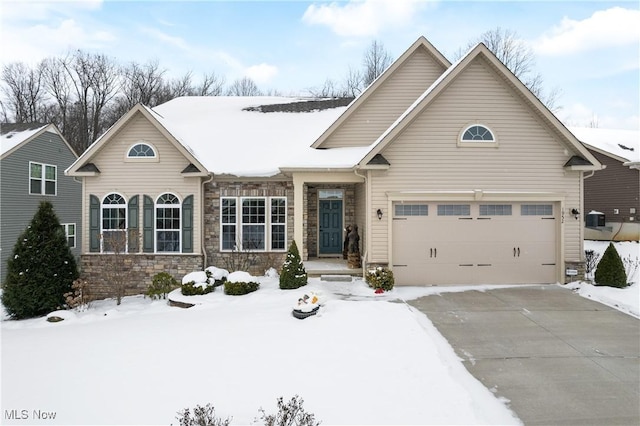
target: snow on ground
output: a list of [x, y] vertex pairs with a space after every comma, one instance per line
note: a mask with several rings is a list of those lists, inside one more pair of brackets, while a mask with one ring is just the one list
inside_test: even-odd
[[[281, 291], [276, 276], [260, 277], [261, 289], [246, 296], [225, 296], [221, 288], [205, 296], [176, 297], [197, 304], [189, 309], [169, 307], [165, 301], [152, 301], [141, 296], [126, 297], [118, 307], [113, 300], [95, 301], [87, 311], [66, 315], [63, 322], [49, 323], [44, 318], [16, 321], [3, 320], [1, 328], [2, 349], [1, 424], [177, 424], [176, 411], [212, 403], [219, 417], [233, 416], [232, 424], [254, 424], [260, 407], [275, 414], [277, 397], [287, 400], [297, 394], [304, 398], [304, 407], [325, 424], [520, 424], [505, 404], [468, 373], [446, 340], [439, 334], [427, 317], [402, 301], [446, 291], [488, 290], [505, 286], [405, 287], [376, 296], [361, 279], [351, 283], [310, 280], [307, 286], [297, 290]], [[584, 282], [565, 285], [583, 295], [638, 316], [638, 277], [634, 285], [626, 289], [595, 287]], [[319, 295], [322, 305], [318, 315], [299, 321], [291, 316], [291, 306], [308, 291]], [[637, 255], [638, 243], [617, 243], [622, 255]], [[604, 251], [606, 243], [585, 242], [585, 248]], [[49, 413], [46, 422], [36, 416]]]

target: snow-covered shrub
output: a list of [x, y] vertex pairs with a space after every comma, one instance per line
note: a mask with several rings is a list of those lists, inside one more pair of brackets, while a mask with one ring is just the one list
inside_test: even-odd
[[226, 426], [230, 425], [231, 418], [223, 419], [215, 416], [215, 410], [213, 406], [208, 404], [204, 407], [197, 405], [193, 410], [193, 414], [192, 416], [188, 407], [182, 411], [178, 412], [179, 416], [175, 418], [179, 421], [180, 426]]
[[255, 420], [256, 423], [261, 420], [265, 426], [316, 426], [320, 425], [320, 421], [316, 421], [314, 414], [305, 412], [303, 405], [304, 400], [296, 394], [289, 402], [285, 404], [282, 397], [279, 397], [277, 402], [278, 410], [277, 414], [266, 414], [264, 409], [260, 408], [261, 418]]
[[218, 268], [214, 266], [210, 266], [205, 269], [205, 272], [209, 281], [213, 280], [213, 286], [216, 287], [222, 285], [227, 279], [229, 273], [226, 269]]
[[612, 287], [623, 288], [628, 285], [624, 265], [617, 251], [611, 242], [603, 254], [595, 272], [595, 285], [602, 286], [608, 286]]
[[365, 278], [368, 285], [372, 288], [377, 289], [381, 289], [385, 291], [389, 291], [393, 289], [395, 283], [393, 273], [392, 271], [385, 267], [378, 267], [368, 271]]
[[259, 283], [249, 273], [241, 271], [232, 272], [227, 278], [227, 280], [224, 284], [224, 293], [228, 295], [244, 295], [256, 291], [259, 287]]
[[291, 244], [287, 253], [286, 258], [281, 271], [279, 281], [279, 285], [281, 289], [296, 289], [307, 284], [308, 277], [300, 256], [295, 240]]
[[587, 275], [591, 274], [596, 268], [600, 255], [593, 250], [585, 250], [585, 267]]
[[629, 253], [629, 255], [621, 259], [623, 263], [625, 269], [625, 273], [627, 278], [627, 282], [631, 285], [635, 281], [635, 277], [640, 267], [640, 260], [637, 255], [634, 260]]
[[54, 211], [53, 205], [49, 202], [43, 200], [30, 223], [19, 237], [14, 247], [12, 256], [8, 259], [6, 280], [3, 284], [2, 301], [7, 313], [12, 317], [18, 319], [40, 316], [61, 308], [65, 305], [65, 294], [71, 291], [73, 281], [78, 278], [78, 273], [75, 259], [70, 250], [65, 233]]
[[160, 272], [154, 276], [152, 280], [152, 284], [149, 286], [145, 295], [153, 299], [166, 299], [167, 294], [179, 286], [178, 282], [173, 276], [166, 272]]

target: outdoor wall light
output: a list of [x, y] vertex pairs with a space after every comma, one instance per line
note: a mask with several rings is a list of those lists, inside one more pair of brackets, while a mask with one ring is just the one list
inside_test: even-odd
[[377, 216], [379, 220], [381, 220], [383, 216], [383, 213], [381, 209], [377, 209]]
[[579, 217], [580, 213], [578, 209], [573, 208], [571, 211], [571, 213], [575, 216], [573, 217], [577, 220]]

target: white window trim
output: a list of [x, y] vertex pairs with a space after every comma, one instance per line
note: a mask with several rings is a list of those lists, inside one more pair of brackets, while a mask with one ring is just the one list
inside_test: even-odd
[[[488, 148], [496, 148], [499, 146], [498, 139], [494, 130], [492, 130], [490, 126], [482, 123], [475, 122], [467, 125], [461, 130], [459, 134], [457, 139], [457, 143], [458, 147]], [[475, 126], [480, 126], [486, 128], [493, 136], [493, 141], [470, 141], [462, 139], [467, 130]]]
[[[134, 143], [130, 145], [127, 149], [124, 154], [124, 158], [126, 162], [160, 162], [159, 155], [157, 148], [152, 144], [143, 140], [139, 140]], [[154, 156], [150, 157], [128, 156], [132, 148], [137, 145], [142, 145], [140, 144], [149, 146], [154, 152]]]
[[[261, 199], [265, 200], [265, 220], [264, 224], [265, 230], [265, 236], [264, 249], [252, 249], [253, 252], [286, 252], [288, 249], [288, 202], [286, 196], [275, 196], [271, 197], [257, 196], [238, 197], [228, 196], [222, 196], [220, 199], [220, 208], [219, 233], [220, 237], [219, 247], [221, 252], [231, 253], [235, 250], [242, 251], [243, 232], [242, 209], [243, 201], [249, 199]], [[271, 209], [271, 199], [283, 199], [285, 202], [285, 220], [284, 224], [272, 222]], [[235, 223], [224, 223], [222, 220], [222, 200], [231, 199], [236, 201]], [[236, 234], [236, 240], [235, 245], [236, 249], [223, 249], [223, 226], [230, 225], [235, 226]], [[283, 249], [272, 249], [272, 225], [284, 225], [284, 230], [285, 240]]]
[[[73, 245], [69, 245], [70, 248], [76, 248], [77, 236], [77, 228], [76, 223], [62, 223], [61, 226], [63, 227], [67, 241], [67, 243], [69, 239], [72, 235], [74, 244]], [[69, 227], [73, 225], [74, 232], [73, 234], [69, 234]]]
[[[176, 194], [171, 192], [164, 192], [157, 197], [154, 203], [154, 253], [163, 254], [182, 253], [182, 225], [183, 217], [182, 206], [183, 202], [181, 198]], [[179, 226], [177, 230], [171, 229], [166, 229], [158, 230], [157, 225], [157, 214], [158, 208], [178, 208], [180, 217], [179, 218]], [[158, 251], [158, 231], [178, 231], [178, 251]], [[180, 204], [159, 204], [158, 200], [163, 196], [167, 194], [175, 196], [178, 200]]]
[[[123, 253], [128, 253], [128, 201], [125, 196], [117, 192], [110, 192], [102, 198], [100, 208], [100, 253], [115, 253], [112, 251], [105, 251], [104, 246], [104, 235], [105, 229], [103, 228], [104, 222], [104, 217], [103, 213], [105, 208], [110, 208], [114, 209], [123, 207], [112, 207], [115, 206], [123, 206], [125, 211], [124, 212], [125, 226], [122, 230], [125, 234], [125, 247]], [[124, 204], [104, 204], [104, 199], [113, 194], [119, 195], [124, 199]], [[108, 229], [105, 231], [113, 231], [113, 229]]]
[[[57, 166], [55, 165], [37, 162], [31, 161], [29, 163], [28, 191], [29, 195], [55, 196], [57, 196]], [[41, 193], [35, 193], [31, 192], [31, 180], [36, 178], [31, 178], [31, 168], [33, 164], [41, 165], [42, 169], [42, 175], [40, 179], [41, 183]], [[54, 194], [47, 194], [45, 189], [46, 185], [46, 182], [51, 182], [51, 179], [46, 179], [46, 167], [53, 167], [55, 171], [54, 188]]]

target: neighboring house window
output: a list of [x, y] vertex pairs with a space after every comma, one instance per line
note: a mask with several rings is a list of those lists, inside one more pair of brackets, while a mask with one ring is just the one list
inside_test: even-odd
[[126, 233], [127, 225], [126, 221], [127, 205], [123, 196], [113, 193], [108, 195], [103, 199], [101, 207], [101, 222], [102, 252], [126, 252], [127, 244], [127, 237]]
[[56, 195], [57, 185], [57, 166], [33, 162], [29, 162], [30, 170], [30, 182], [29, 193], [36, 195]]
[[76, 224], [74, 223], [63, 223], [65, 224], [61, 224], [65, 232], [68, 244], [70, 248], [75, 248], [76, 246]]
[[395, 204], [395, 217], [412, 216], [428, 216], [428, 204]]
[[132, 158], [155, 158], [156, 156], [155, 150], [149, 144], [143, 143], [137, 143], [130, 148], [128, 152], [127, 157]]
[[286, 197], [252, 197], [242, 198], [222, 197], [221, 202], [221, 250], [246, 250], [263, 251], [267, 250], [280, 251], [286, 250], [287, 239], [286, 222]]
[[158, 197], [155, 208], [156, 214], [156, 252], [180, 252], [181, 230], [181, 219], [180, 221], [181, 204], [180, 200], [174, 194], [166, 193]]

